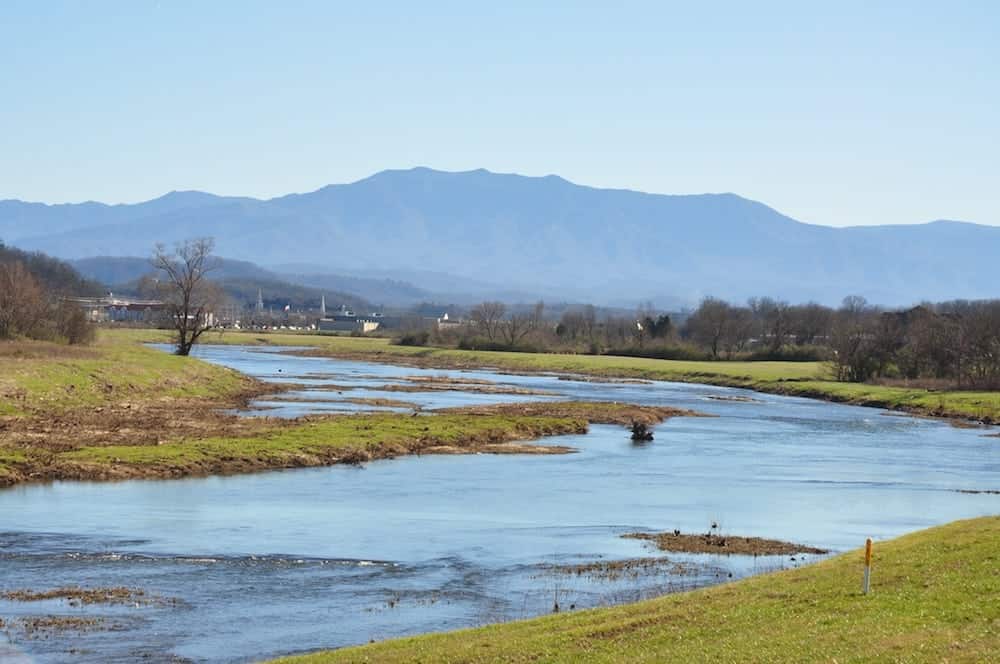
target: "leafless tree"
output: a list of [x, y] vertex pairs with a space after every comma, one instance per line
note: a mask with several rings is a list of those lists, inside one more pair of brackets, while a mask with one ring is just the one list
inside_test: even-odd
[[836, 313], [831, 340], [831, 344], [834, 354], [834, 364], [838, 380], [857, 382], [864, 382], [874, 374], [876, 368], [872, 348], [874, 321], [879, 312], [869, 305], [866, 299], [860, 296], [849, 296], [844, 298], [842, 306]]
[[187, 356], [204, 331], [209, 328], [213, 309], [220, 296], [219, 289], [206, 278], [207, 274], [218, 266], [212, 255], [214, 241], [210, 238], [199, 238], [185, 241], [176, 245], [172, 253], [161, 244], [157, 245], [151, 260], [153, 267], [157, 269], [160, 277], [157, 291], [165, 303], [172, 323], [177, 333], [175, 344], [177, 355]]
[[767, 339], [769, 348], [772, 353], [779, 351], [785, 343], [789, 326], [789, 303], [768, 297], [761, 298], [751, 298], [748, 304], [762, 330], [762, 335]]
[[721, 340], [728, 359], [732, 359], [735, 353], [742, 352], [753, 337], [755, 326], [754, 316], [751, 310], [745, 307], [730, 307], [729, 318], [725, 326]]
[[719, 355], [719, 351], [732, 323], [732, 306], [723, 300], [712, 297], [705, 297], [699, 307], [688, 320], [686, 326], [689, 334], [695, 342], [707, 347], [716, 359]]
[[587, 304], [582, 311], [582, 330], [591, 344], [595, 344], [596, 340], [595, 336], [597, 325], [597, 318], [595, 306]]
[[789, 307], [789, 334], [793, 336], [796, 344], [801, 345], [810, 345], [827, 341], [829, 336], [834, 314], [833, 310], [829, 308], [814, 302]]
[[539, 301], [528, 312], [512, 312], [508, 319], [500, 323], [499, 330], [506, 343], [511, 346], [516, 346], [540, 328], [544, 317], [544, 303]]
[[0, 338], [7, 338], [19, 335], [31, 335], [41, 324], [45, 317], [47, 306], [47, 300], [45, 292], [25, 266], [19, 261], [0, 264]]
[[492, 342], [496, 341], [499, 335], [502, 321], [506, 311], [506, 305], [498, 301], [486, 301], [475, 306], [470, 312], [470, 318], [481, 332], [487, 336], [488, 340]]

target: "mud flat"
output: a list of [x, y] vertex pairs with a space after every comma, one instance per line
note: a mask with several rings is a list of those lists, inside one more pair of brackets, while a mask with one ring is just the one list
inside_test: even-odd
[[71, 605], [104, 604], [127, 604], [131, 605], [168, 603], [176, 604], [177, 600], [150, 595], [142, 589], [119, 586], [120, 587], [97, 588], [63, 587], [39, 591], [23, 589], [0, 592], [0, 599], [17, 602], [32, 602], [50, 600], [64, 600]]
[[707, 554], [768, 556], [775, 555], [814, 554], [818, 555], [830, 553], [825, 549], [783, 541], [762, 538], [716, 534], [685, 534], [677, 532], [667, 533], [631, 533], [621, 536], [625, 538], [649, 541], [661, 551]]
[[694, 411], [663, 406], [647, 406], [616, 402], [565, 401], [561, 402], [546, 402], [510, 403], [442, 409], [436, 412], [444, 414], [485, 415], [497, 415], [527, 417], [535, 417], [539, 416], [581, 418], [593, 424], [613, 424], [630, 425], [634, 423], [654, 425], [673, 417], [710, 417]]

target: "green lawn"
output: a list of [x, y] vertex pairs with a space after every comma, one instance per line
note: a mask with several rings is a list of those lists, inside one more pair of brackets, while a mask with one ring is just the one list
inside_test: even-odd
[[0, 388], [0, 415], [58, 414], [78, 408], [93, 407], [129, 399], [223, 399], [251, 388], [255, 382], [237, 372], [217, 366], [172, 355], [131, 342], [135, 335], [101, 330], [92, 346], [72, 347], [36, 342], [0, 342]]
[[769, 574], [719, 586], [618, 607], [574, 612], [469, 630], [389, 641], [372, 645], [279, 660], [284, 664], [332, 664], [344, 662], [400, 663], [407, 662], [795, 662], [812, 661], [979, 662], [996, 661], [1000, 650], [1000, 516], [951, 523], [875, 545], [872, 594], [860, 594], [863, 555], [860, 549], [802, 568]]
[[[301, 334], [224, 332], [206, 335], [205, 343], [298, 345], [314, 347], [318, 352], [332, 356], [388, 362], [409, 362], [440, 368], [498, 367], [505, 370], [527, 372], [568, 372], [603, 377], [632, 378], [699, 383], [748, 388], [764, 392], [812, 397], [859, 405], [881, 407], [934, 416], [973, 419], [988, 422], [1000, 422], [1000, 392], [931, 391], [920, 389], [837, 382], [833, 380], [828, 365], [816, 362], [751, 362], [663, 360], [631, 357], [477, 351], [399, 346], [390, 344], [389, 339]], [[114, 333], [137, 339], [164, 339], [163, 332], [134, 330]]]

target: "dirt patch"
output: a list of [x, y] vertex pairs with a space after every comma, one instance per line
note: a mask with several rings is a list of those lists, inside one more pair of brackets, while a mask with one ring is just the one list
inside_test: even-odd
[[538, 417], [557, 417], [580, 418], [594, 424], [617, 424], [629, 426], [635, 423], [650, 425], [658, 424], [672, 417], [683, 416], [691, 417], [707, 416], [693, 411], [662, 406], [644, 406], [614, 402], [600, 402], [569, 401], [565, 402], [535, 402], [511, 404], [499, 404], [442, 409], [434, 412], [453, 414], [521, 416]]
[[26, 638], [32, 639], [45, 638], [51, 633], [71, 631], [76, 632], [88, 632], [92, 631], [114, 629], [113, 625], [109, 626], [105, 618], [97, 617], [75, 616], [51, 616], [32, 616], [11, 620], [9, 626], [13, 628], [20, 628]]
[[519, 387], [510, 385], [470, 383], [456, 383], [450, 382], [442, 383], [427, 381], [413, 384], [388, 384], [372, 388], [377, 391], [414, 393], [421, 392], [452, 391], [501, 395], [544, 396], [559, 396], [556, 392]]
[[368, 398], [356, 397], [352, 398], [341, 399], [341, 402], [364, 406], [402, 408], [419, 409], [420, 407], [417, 403], [386, 398]]
[[606, 581], [617, 581], [627, 579], [636, 579], [642, 577], [659, 574], [675, 576], [693, 576], [706, 571], [703, 566], [685, 562], [678, 562], [665, 558], [639, 558], [633, 559], [591, 562], [575, 565], [552, 565], [545, 568], [546, 573], [554, 574], [586, 577], [593, 580]]
[[625, 378], [617, 378], [593, 376], [569, 374], [556, 374], [557, 379], [561, 381], [607, 384], [624, 384], [653, 385], [653, 381], [641, 379]]
[[364, 406], [420, 409], [419, 404], [407, 401], [384, 398], [375, 398], [355, 397], [343, 398], [290, 395], [279, 395], [272, 398], [268, 397], [267, 401], [287, 403], [317, 403], [340, 404], [347, 403]]
[[745, 396], [727, 395], [709, 395], [704, 398], [711, 400], [726, 402], [749, 403], [760, 403], [760, 400]]
[[305, 385], [307, 384], [297, 384], [291, 389], [300, 390], [338, 392], [350, 391], [358, 388], [354, 386], [350, 386], [337, 384]]
[[263, 423], [257, 418], [245, 418], [221, 412], [220, 408], [245, 408], [253, 398], [266, 391], [262, 389], [233, 400], [225, 405], [197, 400], [127, 401], [64, 413], [18, 418], [7, 418], [0, 420], [0, 447], [29, 448], [36, 451], [63, 452], [84, 447], [115, 445], [155, 445], [178, 439], [217, 436], [235, 437], [259, 430]]
[[178, 600], [171, 598], [164, 598], [146, 593], [143, 589], [123, 587], [95, 588], [63, 587], [44, 591], [22, 590], [16, 590], [0, 593], [0, 599], [18, 602], [31, 602], [58, 599], [66, 601], [72, 606], [96, 604], [115, 605], [133, 605], [176, 604]]
[[642, 540], [652, 542], [659, 550], [672, 552], [718, 554], [725, 555], [766, 555], [827, 554], [827, 550], [800, 544], [756, 537], [735, 536], [709, 533], [703, 534], [684, 534], [676, 531], [671, 533], [630, 533], [621, 536], [625, 538]]
[[445, 375], [440, 375], [422, 376], [412, 375], [401, 378], [403, 381], [420, 384], [430, 383], [437, 384], [466, 385], [499, 385], [499, 383], [484, 379], [478, 379], [462, 377], [456, 377]]

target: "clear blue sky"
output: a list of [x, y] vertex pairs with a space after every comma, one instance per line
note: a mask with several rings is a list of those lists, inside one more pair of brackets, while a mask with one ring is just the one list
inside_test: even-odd
[[79, 201], [134, 202], [177, 188], [266, 197], [359, 179], [382, 169], [423, 165], [446, 170], [486, 169], [534, 175], [556, 173], [579, 183], [666, 193], [733, 192], [762, 201], [803, 221], [833, 225], [911, 223], [946, 217], [1000, 225], [1000, 2], [669, 3], [599, 2], [213, 2], [188, 1], [57, 2], [6, 0], [0, 6], [0, 197], [53, 202]]

